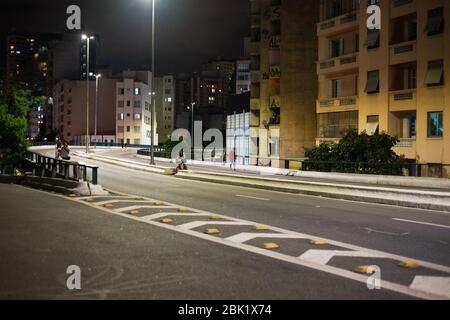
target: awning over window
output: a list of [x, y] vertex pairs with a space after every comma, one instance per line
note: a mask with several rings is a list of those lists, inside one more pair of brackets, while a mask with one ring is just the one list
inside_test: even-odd
[[366, 82], [366, 87], [365, 91], [368, 93], [375, 93], [379, 91], [379, 72], [377, 71], [372, 71], [368, 73], [367, 84]]
[[379, 42], [380, 33], [378, 29], [374, 29], [376, 30], [370, 30], [367, 35], [367, 38], [365, 44], [366, 47], [372, 47], [377, 46], [377, 45]]
[[365, 130], [367, 134], [371, 136], [375, 134], [377, 132], [379, 125], [379, 123], [377, 122], [369, 122], [366, 124], [366, 128]]
[[432, 10], [429, 12], [427, 24], [425, 30], [425, 32], [427, 32], [431, 34], [435, 33], [439, 33], [442, 31], [443, 21], [443, 8], [439, 8]]
[[430, 63], [428, 69], [425, 82], [426, 85], [437, 85], [441, 83], [444, 72], [443, 64], [441, 60], [440, 62]]

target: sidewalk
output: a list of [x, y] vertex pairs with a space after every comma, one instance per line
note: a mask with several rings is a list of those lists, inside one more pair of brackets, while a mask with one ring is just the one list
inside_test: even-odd
[[[361, 183], [353, 181], [353, 175], [339, 175], [342, 179], [338, 181], [334, 180], [334, 175], [329, 175], [329, 179], [315, 179], [304, 177], [288, 177], [280, 175], [260, 175], [237, 172], [229, 172], [207, 171], [208, 167], [198, 171], [195, 166], [195, 170], [177, 173], [176, 177], [178, 178], [267, 190], [290, 193], [372, 203], [450, 212], [450, 189], [446, 186], [450, 181], [443, 179], [399, 177], [381, 177], [363, 176], [359, 181], [378, 179], [375, 183]], [[150, 166], [146, 160], [141, 158], [132, 160], [96, 154], [86, 156], [85, 152], [76, 152], [76, 155], [97, 161], [148, 172], [162, 174], [166, 172], [168, 168], [174, 168], [174, 163], [158, 161], [158, 165]], [[426, 187], [414, 187], [410, 181], [417, 178], [416, 185], [425, 185]], [[379, 182], [390, 183], [392, 179], [392, 184], [383, 184]], [[190, 165], [191, 170], [195, 165]]]

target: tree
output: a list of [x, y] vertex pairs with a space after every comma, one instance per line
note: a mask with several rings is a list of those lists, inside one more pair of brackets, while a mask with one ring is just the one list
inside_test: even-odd
[[312, 170], [323, 171], [329, 171], [353, 173], [402, 175], [402, 169], [406, 167], [407, 163], [403, 156], [399, 156], [392, 150], [399, 140], [385, 133], [377, 134], [371, 136], [364, 132], [360, 134], [355, 130], [351, 130], [345, 134], [338, 144], [324, 143], [306, 152], [306, 156], [309, 160], [305, 163], [307, 167]]
[[29, 91], [17, 89], [6, 95], [0, 95], [0, 165], [4, 171], [10, 173], [17, 169], [22, 168], [24, 154], [28, 145], [26, 138], [28, 125], [27, 124], [27, 118], [28, 112], [32, 107], [40, 105], [45, 98], [39, 97], [32, 97]]

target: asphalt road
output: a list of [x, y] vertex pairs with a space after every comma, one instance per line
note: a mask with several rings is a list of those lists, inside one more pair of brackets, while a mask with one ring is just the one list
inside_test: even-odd
[[[365, 284], [312, 268], [308, 268], [220, 244], [115, 215], [65, 199], [18, 187], [0, 185], [2, 206], [0, 210], [0, 251], [1, 265], [0, 298], [24, 297], [57, 298], [142, 298], [169, 299], [399, 299], [412, 297], [389, 290], [368, 290]], [[144, 196], [188, 207], [308, 234], [349, 244], [443, 265], [450, 266], [450, 215], [446, 213], [343, 201], [192, 181], [133, 170], [89, 160], [88, 163], [100, 166], [99, 183], [107, 188], [128, 194]], [[404, 269], [380, 259], [338, 258], [332, 260], [331, 266], [354, 271], [355, 266], [368, 263], [380, 265], [387, 280], [408, 283], [413, 279], [413, 271]], [[78, 293], [68, 292], [64, 285], [65, 269], [70, 264], [77, 264], [84, 270], [89, 288]], [[304, 243], [290, 239], [279, 239], [280, 251], [285, 254], [298, 255]], [[447, 276], [439, 273], [420, 270], [424, 275]], [[239, 228], [227, 230], [223, 232], [243, 232]]]
[[[74, 203], [69, 199], [14, 185], [0, 185], [0, 278], [0, 299], [205, 299], [405, 299], [410, 297], [385, 290], [368, 290], [365, 284], [348, 280], [322, 272], [217, 244], [109, 214], [97, 209]], [[69, 291], [66, 285], [67, 275], [66, 270], [72, 264], [81, 268], [81, 291]]]

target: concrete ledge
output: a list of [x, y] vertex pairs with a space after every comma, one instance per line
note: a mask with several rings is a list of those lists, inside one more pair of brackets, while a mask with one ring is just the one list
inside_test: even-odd
[[420, 192], [408, 192], [408, 190], [398, 189], [393, 189], [359, 188], [355, 186], [327, 185], [303, 184], [291, 183], [284, 181], [277, 181], [260, 178], [244, 178], [228, 177], [224, 176], [184, 172], [181, 172], [176, 175], [179, 178], [199, 181], [260, 189], [297, 194], [355, 201], [370, 203], [392, 205], [404, 207], [443, 211], [450, 212], [450, 193], [430, 192], [423, 194]]
[[75, 181], [44, 177], [28, 176], [23, 176], [19, 177], [13, 176], [6, 176], [2, 175], [0, 178], [0, 183], [11, 183], [23, 185], [38, 189], [46, 190], [68, 195], [71, 194], [75, 194], [78, 196], [109, 195], [109, 193], [102, 188], [101, 186], [97, 185], [93, 185], [86, 182], [79, 182]]

